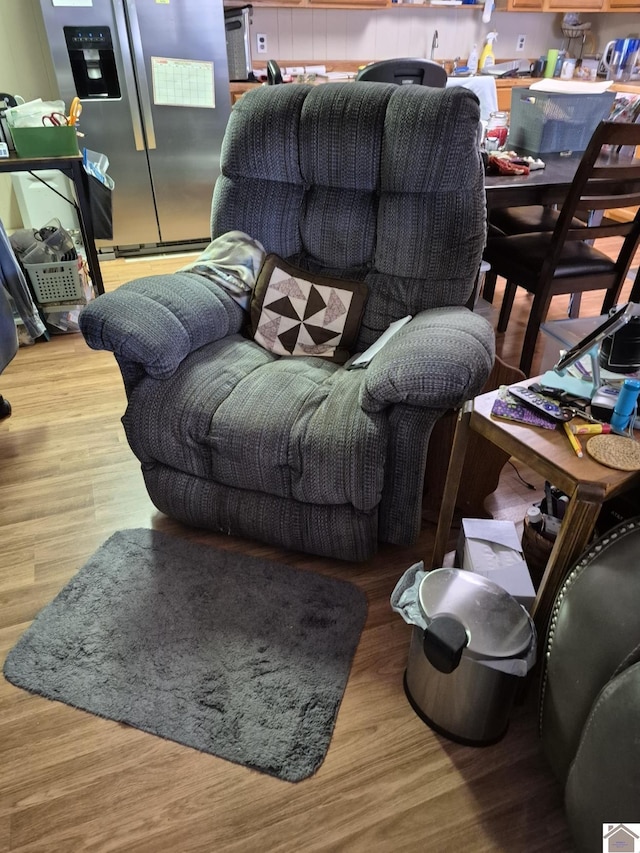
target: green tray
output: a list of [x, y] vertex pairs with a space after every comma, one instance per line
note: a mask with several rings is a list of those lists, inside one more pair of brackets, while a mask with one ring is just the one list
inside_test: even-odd
[[77, 132], [76, 127], [63, 126], [59, 127], [48, 127], [12, 128], [11, 131], [18, 156], [27, 158], [42, 157], [79, 155]]

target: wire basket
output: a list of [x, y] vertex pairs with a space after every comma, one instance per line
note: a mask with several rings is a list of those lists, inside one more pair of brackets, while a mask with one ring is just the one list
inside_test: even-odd
[[521, 153], [536, 156], [540, 154], [567, 151], [584, 152], [598, 123], [609, 115], [615, 96], [614, 92], [587, 94], [550, 93], [514, 87], [512, 91], [509, 133], [507, 145]]
[[54, 265], [50, 264], [23, 264], [32, 284], [37, 304], [56, 303], [86, 304], [88, 300], [85, 290], [78, 259], [66, 262], [59, 262]]
[[564, 25], [561, 27], [563, 36], [569, 39], [580, 38], [588, 33], [591, 28], [591, 23], [583, 23], [583, 24], [572, 26], [566, 26]]

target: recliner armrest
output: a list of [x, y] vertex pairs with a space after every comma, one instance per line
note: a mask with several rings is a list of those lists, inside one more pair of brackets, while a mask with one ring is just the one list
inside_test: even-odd
[[112, 351], [121, 365], [128, 362], [142, 366], [147, 374], [155, 378], [165, 378], [171, 376], [185, 357], [191, 352], [207, 344], [239, 331], [245, 320], [245, 312], [224, 290], [206, 277], [195, 274], [178, 272], [141, 278], [99, 297], [84, 308], [80, 314], [79, 326], [90, 348]]
[[368, 367], [361, 391], [360, 404], [365, 411], [379, 411], [390, 405], [401, 403], [421, 407], [445, 409], [457, 407], [480, 392], [490, 373], [495, 357], [495, 338], [493, 329], [486, 319], [463, 307], [447, 307], [421, 312], [402, 328], [374, 358]]

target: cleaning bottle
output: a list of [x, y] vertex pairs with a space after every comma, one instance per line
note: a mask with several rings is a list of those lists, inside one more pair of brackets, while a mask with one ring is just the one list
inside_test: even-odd
[[488, 68], [489, 68], [495, 64], [495, 58], [493, 50], [493, 44], [497, 37], [498, 33], [493, 31], [487, 34], [485, 43], [480, 57], [479, 64], [480, 72]]
[[469, 71], [472, 75], [476, 74], [478, 67], [478, 61], [479, 63], [478, 55], [477, 44], [474, 44], [471, 52], [469, 55], [467, 62], [467, 66]]

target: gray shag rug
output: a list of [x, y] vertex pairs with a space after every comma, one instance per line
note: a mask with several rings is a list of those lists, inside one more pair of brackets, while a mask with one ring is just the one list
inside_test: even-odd
[[315, 773], [326, 755], [353, 658], [367, 614], [366, 596], [353, 584], [263, 560], [194, 543], [158, 531], [136, 529], [117, 532], [105, 542], [24, 633], [7, 658], [3, 670], [8, 681], [21, 688], [294, 783]]

